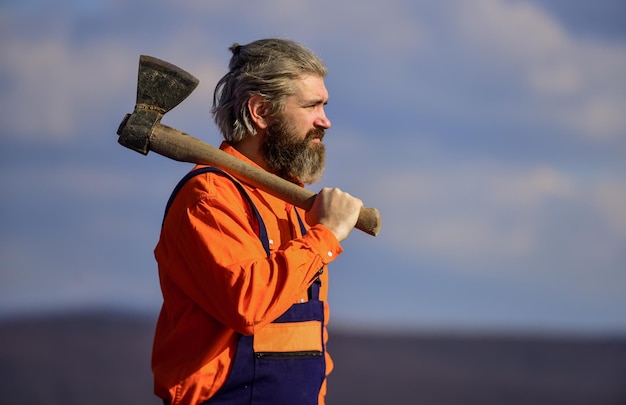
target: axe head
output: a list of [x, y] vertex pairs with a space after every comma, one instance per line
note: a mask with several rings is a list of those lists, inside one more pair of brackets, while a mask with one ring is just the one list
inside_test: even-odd
[[118, 143], [146, 155], [150, 149], [149, 141], [153, 126], [160, 122], [161, 117], [188, 97], [198, 85], [199, 80], [192, 75], [176, 66], [151, 56], [141, 55], [139, 63], [137, 95], [134, 112], [125, 116], [117, 131], [119, 136]]

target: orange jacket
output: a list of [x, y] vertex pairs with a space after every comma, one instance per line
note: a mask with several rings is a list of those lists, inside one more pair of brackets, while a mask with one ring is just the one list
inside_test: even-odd
[[[259, 239], [257, 225], [249, 204], [229, 179], [211, 172], [193, 177], [179, 192], [166, 216], [155, 252], [164, 302], [158, 319], [153, 348], [152, 367], [155, 379], [155, 394], [173, 404], [194, 404], [210, 398], [226, 381], [235, 352], [238, 334], [252, 335], [276, 319], [295, 303], [307, 301], [307, 289], [319, 275], [322, 282], [320, 298], [324, 302], [325, 324], [329, 316], [327, 301], [328, 279], [326, 268], [342, 251], [338, 241], [328, 229], [321, 225], [308, 228], [306, 235], [301, 236], [294, 206], [242, 182], [265, 223], [270, 241], [271, 254], [268, 258]], [[224, 142], [221, 149], [249, 163], [255, 164]], [[327, 376], [332, 369], [332, 360], [326, 355]], [[325, 391], [325, 383], [319, 396], [322, 404]], [[324, 329], [324, 343], [328, 335]], [[302, 218], [306, 215], [298, 208]]]

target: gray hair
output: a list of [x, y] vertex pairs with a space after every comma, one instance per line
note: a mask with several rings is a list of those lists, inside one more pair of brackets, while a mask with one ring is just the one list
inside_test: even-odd
[[247, 136], [252, 136], [257, 132], [248, 109], [248, 100], [255, 95], [261, 95], [268, 104], [270, 118], [283, 111], [287, 96], [295, 94], [296, 90], [294, 80], [306, 75], [316, 75], [323, 78], [327, 75], [327, 69], [322, 60], [311, 51], [299, 44], [290, 40], [269, 38], [255, 41], [246, 45], [234, 44], [229, 48], [233, 55], [229, 64], [229, 72], [218, 81], [214, 92], [212, 114], [225, 140], [235, 143]]

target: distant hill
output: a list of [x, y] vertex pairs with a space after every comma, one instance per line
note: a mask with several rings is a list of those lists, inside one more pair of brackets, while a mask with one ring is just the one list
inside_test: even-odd
[[[336, 368], [329, 381], [328, 405], [448, 404], [569, 404], [626, 404], [626, 338], [591, 339], [489, 336], [421, 335], [397, 335], [363, 334], [331, 331], [329, 347], [335, 361]], [[150, 369], [150, 354], [155, 320], [149, 317], [103, 313], [90, 313], [0, 320], [0, 404], [14, 405], [133, 404], [161, 404], [152, 394], [152, 379]]]

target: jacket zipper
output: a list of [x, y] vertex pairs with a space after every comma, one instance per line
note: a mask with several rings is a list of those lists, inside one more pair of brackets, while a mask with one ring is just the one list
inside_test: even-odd
[[261, 352], [255, 353], [256, 359], [269, 359], [273, 360], [290, 359], [294, 359], [313, 358], [320, 357], [324, 354], [320, 351], [300, 351], [296, 352]]

